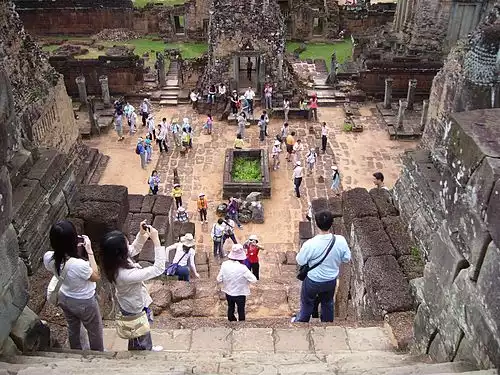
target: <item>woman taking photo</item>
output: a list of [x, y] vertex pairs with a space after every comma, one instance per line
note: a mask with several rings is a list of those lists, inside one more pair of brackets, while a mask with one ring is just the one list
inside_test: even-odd
[[[165, 248], [161, 246], [157, 230], [143, 221], [140, 225], [140, 231], [131, 245], [121, 231], [113, 231], [106, 234], [101, 241], [101, 266], [106, 278], [116, 287], [116, 298], [123, 317], [140, 317], [148, 308], [152, 301], [144, 282], [160, 275], [164, 272], [167, 258]], [[135, 255], [139, 254], [148, 238], [152, 239], [155, 250], [155, 261], [153, 266], [143, 268], [132, 260]], [[128, 350], [153, 350], [152, 341], [148, 326], [145, 334], [129, 339]]]
[[94, 256], [89, 238], [85, 236], [78, 236], [74, 225], [68, 221], [59, 221], [52, 226], [49, 234], [52, 250], [45, 253], [43, 259], [46, 269], [59, 278], [62, 276], [63, 280], [59, 290], [58, 299], [58, 305], [63, 310], [68, 326], [68, 336], [71, 349], [82, 349], [81, 334], [80, 336], [82, 324], [87, 331], [91, 350], [103, 351], [103, 328], [100, 310], [95, 295], [96, 283], [101, 277]]

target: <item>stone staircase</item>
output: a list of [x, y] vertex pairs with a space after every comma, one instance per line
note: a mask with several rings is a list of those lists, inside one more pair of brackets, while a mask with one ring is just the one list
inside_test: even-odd
[[152, 330], [153, 344], [163, 347], [158, 352], [126, 352], [126, 341], [117, 337], [114, 329], [105, 329], [105, 346], [107, 351], [103, 353], [62, 350], [55, 352], [39, 352], [24, 356], [19, 355], [2, 359], [0, 363], [0, 374], [30, 375], [103, 374], [136, 374], [140, 372], [151, 375], [212, 374], [286, 374], [389, 375], [422, 375], [426, 374], [445, 375], [457, 374], [472, 375], [493, 375], [497, 373], [495, 369], [478, 371], [465, 362], [431, 363], [425, 355], [420, 357], [397, 352], [387, 331], [381, 327], [349, 328], [332, 326], [295, 326], [286, 328], [229, 328], [225, 327], [166, 330]]
[[179, 90], [180, 90], [178, 79], [179, 77], [178, 71], [179, 72], [178, 61], [171, 61], [166, 77], [166, 85], [160, 93], [160, 99], [159, 104], [162, 106], [174, 106], [178, 105]]
[[353, 82], [340, 80], [336, 85], [333, 85], [326, 83], [326, 78], [320, 77], [318, 78], [314, 78], [313, 90], [309, 91], [307, 95], [311, 96], [314, 92], [317, 95], [320, 107], [332, 107], [342, 105], [347, 102], [353, 102], [362, 101], [366, 98], [363, 93], [354, 90]]

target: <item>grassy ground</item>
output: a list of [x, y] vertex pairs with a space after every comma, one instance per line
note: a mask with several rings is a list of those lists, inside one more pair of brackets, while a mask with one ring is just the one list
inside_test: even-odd
[[[350, 37], [342, 42], [338, 43], [306, 43], [306, 50], [300, 54], [300, 59], [324, 59], [327, 63], [328, 68], [330, 68], [329, 64], [332, 52], [335, 50], [338, 62], [342, 63], [350, 59], [352, 55], [352, 43]], [[291, 42], [286, 45], [287, 52], [293, 53], [293, 51], [301, 45], [301, 43]]]
[[145, 6], [150, 3], [160, 3], [164, 5], [176, 5], [183, 4], [187, 1], [185, 0], [133, 0], [134, 6], [138, 8], [141, 8]]

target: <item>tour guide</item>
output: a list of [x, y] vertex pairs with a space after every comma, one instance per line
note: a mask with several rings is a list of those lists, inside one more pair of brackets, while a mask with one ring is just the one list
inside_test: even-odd
[[333, 214], [328, 211], [319, 211], [314, 217], [316, 225], [319, 230], [319, 234], [305, 242], [296, 257], [296, 260], [299, 266], [307, 264], [311, 267], [317, 266], [309, 271], [306, 278], [302, 283], [301, 292], [301, 305], [300, 312], [297, 317], [292, 318], [292, 322], [309, 322], [317, 297], [321, 305], [321, 313], [320, 317], [322, 322], [332, 322], [334, 319], [334, 306], [333, 301], [336, 285], [336, 281], [341, 263], [346, 263], [350, 261], [351, 257], [351, 253], [345, 238], [340, 235], [334, 235], [330, 232], [333, 222]]

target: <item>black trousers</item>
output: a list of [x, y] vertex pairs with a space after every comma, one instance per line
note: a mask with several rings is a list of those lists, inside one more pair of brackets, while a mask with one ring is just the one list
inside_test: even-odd
[[326, 152], [327, 142], [327, 136], [323, 135], [322, 136], [322, 151], [325, 152]]
[[257, 263], [250, 263], [250, 267], [249, 268], [254, 275], [257, 279], [258, 281], [259, 279], [259, 275], [260, 265], [257, 261]]
[[202, 221], [206, 221], [207, 219], [207, 209], [203, 208], [201, 208], [199, 212], [200, 214], [200, 220]]
[[297, 177], [299, 178], [295, 178], [294, 181], [296, 197], [300, 198], [300, 186], [302, 181], [302, 177]]
[[165, 140], [161, 140], [157, 138], [156, 141], [159, 147], [160, 152], [164, 152], [163, 151], [167, 152], [168, 150], [167, 144], [166, 144]]
[[177, 210], [181, 205], [182, 207], [182, 197], [175, 197], [176, 206]]
[[144, 127], [146, 126], [146, 122], [148, 117], [149, 117], [149, 113], [144, 113], [143, 111], [142, 116], [142, 123]]
[[[226, 295], [226, 299], [228, 303], [228, 320], [231, 321], [244, 321], [245, 319], [245, 312], [246, 296], [242, 295], [243, 296], [231, 296], [227, 294]], [[235, 314], [235, 305], [237, 306], [238, 318], [239, 319], [236, 319]]]

